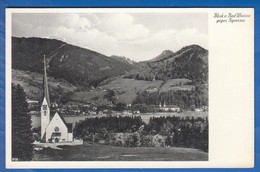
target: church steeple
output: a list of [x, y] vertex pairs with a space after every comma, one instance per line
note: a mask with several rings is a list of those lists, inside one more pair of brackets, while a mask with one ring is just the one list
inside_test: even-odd
[[48, 87], [47, 72], [47, 65], [45, 55], [44, 56], [44, 67], [43, 82], [43, 97], [44, 99], [45, 97], [47, 102], [49, 107], [50, 107], [50, 100]]
[[43, 99], [41, 109], [41, 138], [44, 142], [45, 141], [44, 137], [46, 132], [46, 128], [48, 125], [50, 121], [50, 102], [48, 86], [47, 75], [47, 65], [45, 57], [45, 54], [44, 57], [44, 66], [43, 83]]

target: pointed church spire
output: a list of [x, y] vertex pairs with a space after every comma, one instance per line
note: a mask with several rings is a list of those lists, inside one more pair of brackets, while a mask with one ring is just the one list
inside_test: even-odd
[[46, 98], [46, 100], [48, 104], [49, 108], [50, 106], [50, 100], [48, 87], [47, 74], [47, 68], [46, 70], [47, 66], [46, 60], [45, 57], [45, 53], [44, 56], [44, 67], [43, 82], [43, 92], [44, 90], [43, 94], [43, 98]]

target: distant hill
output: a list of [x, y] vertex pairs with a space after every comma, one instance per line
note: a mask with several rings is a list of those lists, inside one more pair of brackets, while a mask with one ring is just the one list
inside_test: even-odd
[[148, 61], [158, 61], [163, 59], [168, 58], [174, 55], [174, 53], [172, 51], [168, 50], [164, 50], [161, 54], [150, 60]]
[[34, 72], [42, 73], [43, 67], [42, 61], [43, 59], [43, 55], [45, 54], [48, 61], [49, 65], [48, 73], [55, 78], [62, 78], [68, 81], [73, 84], [78, 84], [87, 86], [92, 85], [96, 86], [100, 82], [105, 79], [116, 76], [121, 75], [134, 69], [134, 65], [130, 63], [126, 63], [120, 59], [115, 58], [111, 58], [104, 55], [91, 50], [68, 44], [59, 40], [38, 38], [22, 38], [12, 37], [12, 69], [22, 70]]
[[135, 65], [139, 64], [137, 62], [133, 61], [128, 58], [124, 56], [121, 56], [113, 55], [109, 57], [119, 61], [123, 62], [127, 64]]
[[169, 53], [163, 53], [150, 61], [140, 63], [140, 66], [136, 69], [124, 76], [127, 78], [133, 78], [139, 80], [167, 80], [172, 79], [185, 78], [190, 80], [195, 83], [207, 83], [208, 77], [208, 51], [205, 49], [197, 45], [191, 45], [185, 47], [174, 53], [167, 51], [165, 51]]

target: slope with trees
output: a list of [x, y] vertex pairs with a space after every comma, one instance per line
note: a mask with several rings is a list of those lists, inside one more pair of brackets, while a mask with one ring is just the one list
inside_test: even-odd
[[208, 51], [201, 47], [197, 45], [191, 45], [185, 47], [178, 51], [165, 57], [154, 61], [150, 61], [141, 63], [139, 68], [128, 73], [125, 77], [130, 78], [134, 78], [138, 80], [162, 80], [166, 81], [170, 79], [174, 79], [183, 78], [190, 79], [194, 83], [207, 83], [208, 77]]
[[12, 158], [13, 160], [24, 161], [30, 161], [32, 158], [33, 148], [32, 143], [33, 141], [31, 127], [31, 116], [29, 115], [28, 104], [26, 101], [26, 95], [23, 89], [20, 85], [16, 85], [12, 84]]
[[95, 86], [102, 81], [107, 78], [108, 78], [124, 74], [125, 72], [130, 71], [134, 68], [133, 64], [123, 62], [123, 61], [115, 58], [111, 58], [99, 53], [94, 51], [69, 44], [65, 42], [60, 41], [52, 39], [34, 38], [22, 38], [12, 37], [12, 69], [15, 69], [28, 71], [42, 73], [43, 66], [42, 65], [43, 55], [45, 54], [48, 61], [49, 67], [48, 73], [55, 78], [62, 78], [68, 81], [73, 84], [77, 84], [87, 86]]

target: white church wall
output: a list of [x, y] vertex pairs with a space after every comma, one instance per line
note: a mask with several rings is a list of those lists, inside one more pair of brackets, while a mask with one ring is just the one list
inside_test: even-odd
[[72, 133], [68, 133], [68, 140], [66, 141], [73, 141], [73, 134]]
[[57, 113], [56, 113], [47, 127], [46, 132], [46, 141], [47, 143], [50, 138], [51, 138], [53, 132], [54, 134], [55, 132], [55, 128], [57, 127], [59, 128], [59, 132], [61, 132], [61, 134], [59, 142], [66, 141], [68, 141], [68, 131], [67, 127], [64, 123], [63, 121]]

